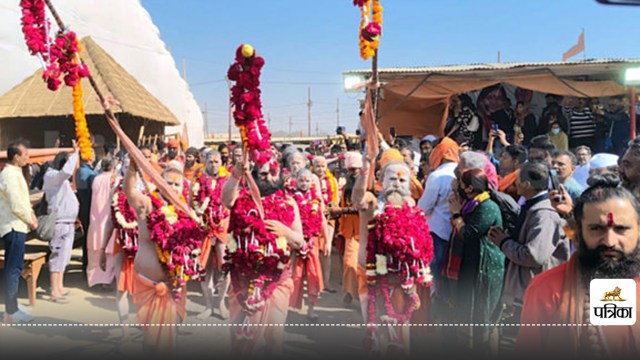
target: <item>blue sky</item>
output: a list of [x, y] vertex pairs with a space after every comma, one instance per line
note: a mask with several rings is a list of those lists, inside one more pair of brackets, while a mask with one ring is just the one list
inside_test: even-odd
[[[262, 76], [263, 110], [265, 118], [270, 114], [272, 131], [288, 130], [291, 116], [293, 132], [307, 131], [307, 89], [311, 86], [312, 107], [312, 134], [317, 130], [334, 133], [337, 123], [337, 98], [340, 103], [340, 122], [352, 133], [357, 125], [358, 94], [346, 94], [342, 87], [342, 71], [369, 68], [371, 62], [360, 59], [358, 51], [358, 29], [360, 13], [350, 0], [295, 1], [291, 0], [142, 0], [143, 5], [151, 15], [164, 41], [171, 51], [181, 72], [185, 63], [187, 81], [203, 111], [207, 102], [209, 132], [227, 132], [228, 89], [224, 78], [237, 46], [242, 43], [251, 43], [266, 61]], [[560, 61], [563, 52], [573, 45], [584, 27], [587, 58], [640, 58], [638, 46], [640, 6], [622, 6], [602, 5], [593, 0], [383, 0], [383, 36], [381, 40], [379, 63], [381, 67], [439, 65], [496, 62], [499, 49], [502, 62], [537, 61]], [[572, 59], [583, 59], [582, 53]]]

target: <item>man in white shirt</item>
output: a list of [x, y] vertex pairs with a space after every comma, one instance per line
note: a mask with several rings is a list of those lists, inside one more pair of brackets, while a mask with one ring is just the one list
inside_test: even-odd
[[31, 205], [28, 186], [22, 172], [22, 168], [29, 162], [29, 152], [24, 144], [17, 142], [8, 145], [7, 158], [8, 162], [0, 175], [0, 235], [5, 246], [5, 267], [4, 272], [5, 294], [5, 311], [4, 322], [9, 324], [13, 323], [30, 322], [33, 318], [18, 308], [17, 298], [18, 294], [19, 280], [23, 268], [25, 249], [25, 242], [29, 231], [37, 228], [38, 222]]
[[418, 202], [418, 206], [425, 211], [433, 240], [434, 246], [434, 257], [431, 263], [431, 271], [434, 277], [434, 288], [436, 295], [440, 284], [441, 273], [446, 257], [449, 237], [452, 230], [452, 226], [450, 222], [451, 214], [449, 210], [448, 199], [452, 192], [451, 184], [455, 178], [454, 171], [457, 167], [459, 147], [457, 143], [448, 137], [444, 137], [433, 149], [430, 156], [430, 165], [432, 169], [435, 169], [429, 176], [425, 185], [425, 190]]

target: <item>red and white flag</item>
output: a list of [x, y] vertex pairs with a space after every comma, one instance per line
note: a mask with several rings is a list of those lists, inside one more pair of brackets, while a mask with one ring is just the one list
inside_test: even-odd
[[585, 50], [584, 33], [584, 29], [578, 38], [578, 42], [563, 54], [563, 58], [562, 61], [565, 62], [570, 58], [584, 51]]

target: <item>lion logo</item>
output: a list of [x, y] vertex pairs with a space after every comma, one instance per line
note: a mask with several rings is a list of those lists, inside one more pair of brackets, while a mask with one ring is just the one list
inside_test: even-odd
[[621, 289], [620, 288], [616, 286], [614, 290], [612, 291], [605, 292], [604, 297], [600, 300], [603, 301], [625, 301], [627, 300], [620, 298], [621, 293]]

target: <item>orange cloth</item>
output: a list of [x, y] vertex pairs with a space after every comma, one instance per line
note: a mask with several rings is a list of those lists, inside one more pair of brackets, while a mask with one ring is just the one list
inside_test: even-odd
[[[359, 233], [359, 214], [342, 214], [340, 220], [340, 226], [339, 228], [340, 234], [346, 238], [358, 237]], [[340, 207], [344, 208], [352, 206], [350, 199], [346, 199], [343, 191], [341, 199]]]
[[202, 164], [193, 164], [195, 165], [190, 168], [184, 168], [184, 176], [187, 180], [192, 181], [194, 176], [203, 166]]
[[448, 137], [444, 137], [442, 140], [432, 151], [429, 158], [429, 163], [432, 170], [434, 170], [438, 168], [444, 160], [452, 161], [458, 163], [459, 147], [455, 141]]
[[384, 151], [379, 161], [380, 167], [381, 168], [382, 168], [390, 162], [394, 161], [403, 162], [404, 160], [403, 156], [401, 154], [398, 150], [394, 148], [391, 148]]
[[315, 305], [317, 304], [320, 291], [324, 288], [322, 270], [320, 262], [319, 247], [319, 240], [316, 236], [314, 239], [314, 246], [308, 254], [306, 260], [297, 255], [293, 269], [293, 280], [294, 286], [290, 301], [290, 306], [296, 309], [301, 309], [303, 304], [304, 282], [304, 277], [306, 280], [309, 301]]
[[199, 254], [199, 261], [203, 268], [206, 268], [211, 252], [213, 244], [212, 243], [212, 235], [208, 234], [203, 240], [200, 256]]
[[[134, 287], [134, 257], [130, 257], [125, 254], [122, 254], [123, 258], [122, 265], [120, 269], [116, 269], [119, 273], [118, 281], [117, 286], [117, 290], [121, 292], [128, 292], [133, 295]], [[114, 256], [118, 254], [123, 251], [121, 245], [114, 239], [113, 244], [114, 242]]]
[[[267, 301], [262, 311], [258, 312], [247, 318], [243, 310], [242, 306], [238, 301], [238, 289], [234, 289], [233, 282], [228, 293], [230, 319], [229, 324], [243, 324], [245, 320], [252, 324], [285, 324], [289, 306], [289, 301], [294, 287], [290, 270], [285, 270], [281, 276], [277, 286]], [[284, 333], [284, 326], [255, 326], [248, 327], [253, 335], [251, 339], [241, 338], [236, 334], [238, 326], [231, 326], [231, 343], [232, 351], [238, 355], [261, 354], [270, 354], [274, 352], [280, 352], [282, 348]]]
[[355, 299], [358, 295], [359, 284], [357, 271], [358, 267], [359, 237], [345, 237], [344, 253], [343, 258], [343, 267], [342, 288], [345, 293], [350, 293]]
[[517, 178], [520, 170], [516, 170], [511, 173], [499, 179], [499, 185], [498, 190], [511, 196], [517, 199], [518, 195], [517, 194], [517, 190], [515, 184]]
[[[582, 283], [577, 257], [575, 253], [568, 261], [535, 277], [530, 283], [524, 297], [524, 304], [521, 317], [521, 324], [581, 324], [585, 322], [583, 317], [586, 289]], [[528, 354], [549, 351], [564, 354], [577, 354], [588, 349], [584, 342], [586, 327], [578, 326], [555, 326], [551, 327], [539, 326], [520, 326], [515, 350]], [[640, 322], [636, 322], [634, 326], [602, 326], [602, 334], [604, 334], [611, 358], [637, 358], [640, 354]], [[636, 277], [636, 302], [640, 304], [640, 277]], [[598, 343], [603, 343], [600, 337]]]
[[138, 310], [137, 316], [137, 320], [141, 325], [152, 324], [160, 324], [160, 326], [143, 326], [143, 330], [145, 334], [145, 340], [146, 345], [153, 348], [160, 354], [168, 354], [174, 349], [177, 332], [177, 328], [174, 324], [179, 324], [186, 315], [186, 287], [184, 288], [179, 301], [174, 301], [171, 289], [168, 285], [163, 282], [154, 283], [134, 271], [134, 288], [133, 297], [134, 303]]

